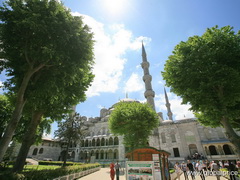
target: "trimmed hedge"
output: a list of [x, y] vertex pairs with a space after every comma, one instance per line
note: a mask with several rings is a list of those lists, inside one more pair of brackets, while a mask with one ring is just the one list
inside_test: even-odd
[[[63, 165], [63, 161], [39, 161], [39, 163], [38, 161], [39, 165], [53, 165], [62, 166]], [[66, 166], [81, 165], [85, 164], [84, 163], [70, 162], [66, 162]]]
[[94, 164], [77, 165], [71, 166], [62, 167], [52, 170], [35, 170], [24, 172], [17, 174], [12, 174], [11, 171], [9, 171], [0, 175], [0, 179], [7, 180], [47, 180], [53, 179], [58, 177], [83, 171], [89, 169], [100, 167], [100, 163], [96, 163]]

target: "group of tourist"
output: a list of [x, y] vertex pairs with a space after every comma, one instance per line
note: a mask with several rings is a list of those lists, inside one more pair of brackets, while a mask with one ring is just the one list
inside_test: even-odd
[[203, 154], [196, 153], [192, 155], [187, 157], [187, 159], [191, 159], [195, 160], [199, 159], [203, 160], [204, 158]]
[[115, 165], [113, 161], [110, 165], [110, 174], [111, 180], [114, 180], [115, 176], [116, 173], [116, 180], [119, 180], [120, 170], [121, 167], [118, 161], [117, 161]]
[[200, 175], [201, 179], [204, 180], [205, 180], [206, 176], [211, 175], [215, 175], [217, 179], [218, 180], [220, 180], [220, 177], [222, 174], [220, 170], [222, 168], [226, 168], [228, 171], [228, 175], [229, 173], [230, 180], [236, 180], [236, 174], [239, 167], [240, 169], [240, 162], [238, 161], [236, 165], [232, 162], [225, 161], [224, 163], [221, 161], [215, 161], [201, 160], [193, 161], [187, 160], [187, 163], [183, 162], [180, 165], [177, 161], [176, 164], [174, 166], [175, 171], [177, 175], [178, 180], [180, 180], [180, 176], [182, 172], [183, 172], [185, 179], [185, 180], [189, 180], [189, 175], [191, 176], [192, 180], [194, 180], [196, 175]]

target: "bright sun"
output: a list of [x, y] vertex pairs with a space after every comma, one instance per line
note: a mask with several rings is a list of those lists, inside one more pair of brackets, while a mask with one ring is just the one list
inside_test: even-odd
[[124, 13], [125, 9], [126, 11], [127, 5], [127, 0], [102, 0], [104, 6], [106, 10], [111, 15], [119, 15], [123, 13]]

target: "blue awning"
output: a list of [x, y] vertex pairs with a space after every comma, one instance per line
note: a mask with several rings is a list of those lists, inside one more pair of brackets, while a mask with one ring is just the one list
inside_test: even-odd
[[226, 139], [221, 139], [223, 140], [211, 140], [205, 141], [201, 141], [203, 145], [204, 144], [208, 144], [221, 143], [229, 143], [230, 141]]

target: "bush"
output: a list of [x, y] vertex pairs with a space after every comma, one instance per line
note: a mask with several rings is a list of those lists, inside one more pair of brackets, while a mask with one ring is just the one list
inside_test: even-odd
[[[53, 165], [62, 166], [63, 162], [64, 161], [39, 161], [39, 163], [38, 161], [39, 165]], [[82, 165], [84, 163], [70, 162], [66, 162], [66, 166], [78, 165]]]
[[97, 163], [95, 164], [90, 164], [80, 165], [68, 166], [59, 168], [52, 170], [36, 170], [25, 172], [22, 173], [25, 175], [26, 180], [30, 180], [34, 179], [35, 180], [52, 179], [62, 176], [79, 172], [89, 169], [90, 169], [101, 166]]

